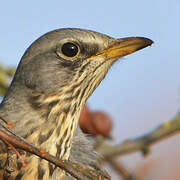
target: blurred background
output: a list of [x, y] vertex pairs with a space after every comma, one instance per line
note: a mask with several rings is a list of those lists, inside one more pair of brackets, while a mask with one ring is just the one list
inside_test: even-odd
[[[0, 63], [9, 66], [17, 66], [20, 59], [27, 47], [42, 34], [55, 29], [67, 27], [72, 27], [89, 29], [103, 33], [118, 38], [130, 36], [142, 36], [150, 38], [154, 41], [152, 47], [141, 50], [120, 60], [113, 66], [103, 82], [97, 89], [88, 101], [89, 108], [94, 111], [105, 111], [113, 120], [113, 126], [112, 135], [113, 139], [116, 143], [120, 143], [126, 139], [136, 137], [148, 132], [162, 123], [169, 120], [179, 111], [180, 103], [180, 25], [179, 21], [180, 15], [180, 0], [151, 0], [147, 1], [141, 0], [131, 1], [133, 0], [89, 1], [60, 1], [56, 0], [48, 1], [36, 0], [26, 1], [18, 0], [20, 1], [1, 1], [0, 10]], [[176, 135], [159, 143], [152, 147], [151, 154], [144, 159], [140, 153], [136, 153], [120, 157], [121, 161], [127, 169], [141, 179], [145, 179], [149, 180], [154, 179], [172, 180], [180, 179], [180, 172], [178, 168], [180, 167], [180, 142], [179, 144], [180, 135]], [[113, 170], [109, 170], [113, 180], [120, 179]]]

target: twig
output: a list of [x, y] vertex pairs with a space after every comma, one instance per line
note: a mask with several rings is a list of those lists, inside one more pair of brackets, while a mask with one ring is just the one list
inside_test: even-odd
[[172, 120], [164, 123], [159, 126], [149, 133], [146, 134], [137, 138], [133, 139], [126, 140], [126, 141], [118, 145], [114, 145], [114, 146], [103, 143], [97, 150], [99, 154], [100, 154], [105, 158], [103, 159], [108, 160], [114, 157], [123, 155], [137, 151], [139, 151], [143, 152], [144, 155], [149, 152], [149, 147], [154, 144], [161, 140], [180, 132], [180, 113], [178, 113]]
[[103, 178], [110, 179], [110, 177], [104, 172], [100, 170], [94, 170], [87, 168], [86, 168], [79, 164], [68, 161], [63, 161], [53, 156], [48, 153], [41, 150], [37, 148], [36, 149], [31, 146], [23, 141], [19, 140], [16, 136], [12, 136], [8, 134], [4, 131], [0, 129], [0, 139], [4, 140], [11, 144], [11, 145], [15, 147], [26, 151], [36, 155], [39, 157], [48, 161], [59, 167], [67, 172], [77, 179], [80, 180], [89, 179], [98, 180], [99, 178]]
[[22, 167], [26, 167], [26, 164], [19, 152], [16, 150], [14, 146], [4, 139], [1, 139], [3, 142], [9, 146], [11, 150], [15, 152], [19, 158], [22, 164]]
[[[24, 139], [24, 138], [18, 135], [12, 131], [7, 127], [0, 122], [0, 126], [1, 126], [9, 133], [17, 138], [21, 141], [25, 143], [26, 144], [27, 144], [33, 148], [37, 150], [38, 150], [38, 148]], [[5, 120], [1, 117], [0, 116], [0, 120], [3, 120], [7, 125], [8, 127], [10, 123], [11, 124], [12, 124], [13, 127], [13, 124], [9, 122], [6, 120]]]
[[130, 173], [129, 173], [127, 169], [123, 167], [123, 165], [119, 162], [117, 158], [113, 158], [108, 161], [110, 164], [116, 171], [120, 176], [123, 176], [121, 177], [125, 180], [135, 180], [135, 177]]

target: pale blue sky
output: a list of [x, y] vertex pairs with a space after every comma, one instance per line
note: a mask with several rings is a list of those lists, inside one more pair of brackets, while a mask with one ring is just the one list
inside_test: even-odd
[[37, 38], [41, 35], [51, 30], [66, 27], [76, 27], [89, 29], [101, 32], [118, 38], [129, 36], [144, 36], [150, 38], [155, 42], [152, 47], [144, 49], [121, 60], [113, 66], [106, 78], [90, 99], [89, 103], [92, 109], [96, 109], [104, 110], [112, 116], [115, 122], [114, 134], [117, 136], [117, 142], [125, 138], [138, 135], [154, 127], [159, 123], [167, 120], [175, 114], [180, 106], [180, 20], [180, 0], [134, 0], [88, 1], [81, 0], [77, 1], [69, 1], [51, 0], [53, 1], [38, 0], [24, 1], [20, 0], [18, 1], [2, 1], [0, 8], [0, 60], [9, 65], [17, 65], [26, 48]]

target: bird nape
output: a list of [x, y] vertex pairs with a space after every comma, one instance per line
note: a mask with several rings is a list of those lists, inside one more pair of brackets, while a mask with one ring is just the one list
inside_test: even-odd
[[[13, 80], [0, 106], [0, 116], [14, 124], [12, 130], [17, 134], [21, 136], [31, 143], [55, 156], [64, 160], [70, 160], [81, 164], [88, 167], [96, 167], [97, 163], [96, 153], [94, 153], [92, 144], [81, 131], [79, 127], [78, 122], [81, 110], [88, 98], [93, 92], [105, 76], [108, 70], [116, 60], [124, 56], [151, 45], [153, 42], [149, 39], [141, 37], [135, 37], [116, 39], [93, 31], [71, 28], [61, 29], [50, 32], [44, 35], [34, 42], [26, 51], [19, 64]], [[0, 156], [1, 161], [0, 172], [0, 179], [20, 179], [25, 180], [29, 179], [38, 180], [42, 180], [49, 179], [53, 180], [65, 178], [74, 179], [64, 172], [60, 171], [47, 161], [41, 159], [34, 155], [24, 152], [22, 156], [27, 164], [25, 168], [19, 168], [19, 160], [16, 155], [9, 158], [9, 155], [4, 157], [4, 152], [9, 152], [5, 149], [7, 148], [1, 141]], [[12, 172], [7, 170], [7, 164], [11, 168]]]

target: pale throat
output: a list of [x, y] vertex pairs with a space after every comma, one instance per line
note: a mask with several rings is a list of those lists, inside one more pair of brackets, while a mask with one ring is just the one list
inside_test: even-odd
[[[65, 99], [59, 98], [62, 96], [59, 96], [58, 100], [54, 101], [54, 97], [51, 96], [45, 100], [45, 105], [42, 105], [42, 109], [38, 109], [39, 113], [42, 118], [40, 119], [41, 123], [38, 128], [34, 132], [27, 136], [27, 140], [35, 145], [40, 148], [43, 149], [48, 152], [52, 155], [56, 156], [64, 160], [68, 160], [70, 153], [71, 146], [73, 138], [74, 132], [76, 130], [81, 110], [83, 106], [82, 104], [78, 106], [78, 102], [74, 103], [69, 106], [67, 101]], [[73, 102], [73, 98], [71, 101]], [[52, 104], [54, 105], [49, 105]]]
[[30, 135], [27, 140], [31, 142], [35, 140], [36, 141], [35, 145], [47, 151], [51, 154], [60, 158], [64, 160], [68, 160], [70, 153], [72, 143], [73, 139], [74, 133], [77, 127], [80, 114], [83, 107], [85, 103], [88, 98], [92, 93], [96, 87], [98, 83], [92, 79], [89, 83], [87, 80], [87, 73], [82, 73], [80, 77], [75, 77], [74, 82], [69, 85], [62, 88], [60, 92], [47, 95], [48, 94], [43, 94], [39, 95], [35, 98], [34, 103], [40, 105], [39, 112], [43, 118], [41, 121], [42, 123], [39, 129]]
[[68, 160], [70, 154], [71, 146], [73, 140], [73, 136], [78, 124], [80, 113], [85, 103], [86, 99], [84, 98], [80, 98], [81, 94], [81, 91], [79, 91], [80, 87], [78, 89], [74, 89], [74, 91], [65, 89], [59, 93], [48, 95], [41, 94], [34, 98], [34, 102], [37, 106], [39, 104], [40, 108], [37, 108], [37, 113], [39, 113], [41, 123], [38, 129], [28, 136], [26, 139], [38, 147], [47, 151], [52, 155], [56, 156], [64, 160]]

